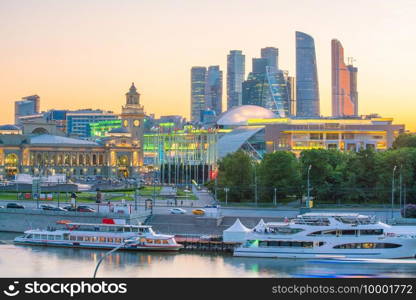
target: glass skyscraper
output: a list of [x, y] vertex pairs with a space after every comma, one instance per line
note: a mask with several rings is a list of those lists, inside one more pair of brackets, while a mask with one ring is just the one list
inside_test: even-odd
[[241, 50], [231, 50], [227, 57], [227, 110], [235, 106], [238, 106], [242, 104], [242, 84], [245, 78], [245, 55], [243, 55]]
[[257, 105], [271, 110], [280, 117], [288, 117], [290, 112], [290, 99], [289, 90], [287, 82], [287, 77], [283, 71], [267, 65], [267, 59], [261, 58], [262, 59], [253, 58], [253, 70], [249, 75], [247, 81], [243, 82], [243, 94], [242, 105]]
[[205, 91], [206, 95], [205, 97], [206, 107], [214, 111], [217, 116], [222, 112], [222, 98], [223, 76], [222, 72], [218, 66], [209, 66], [206, 77], [206, 86]]
[[302, 32], [296, 32], [296, 101], [297, 117], [316, 117], [320, 116], [320, 105], [316, 58], [314, 41], [312, 37]]
[[344, 50], [341, 43], [334, 38], [331, 42], [332, 64], [332, 116], [336, 117], [353, 116], [358, 116], [358, 109], [357, 76], [358, 69], [350, 65], [346, 65], [344, 61]]
[[261, 58], [267, 59], [267, 65], [275, 69], [278, 69], [278, 55], [279, 53], [278, 48], [271, 47], [261, 48]]
[[205, 94], [205, 88], [206, 82], [205, 82], [207, 70], [206, 67], [200, 67], [196, 66], [191, 68], [191, 122], [200, 122], [201, 112], [206, 109]]

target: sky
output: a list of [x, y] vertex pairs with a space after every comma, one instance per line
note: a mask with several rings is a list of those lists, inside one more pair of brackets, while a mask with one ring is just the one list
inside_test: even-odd
[[394, 117], [397, 124], [406, 124], [406, 129], [416, 131], [416, 95], [415, 60], [416, 38], [415, 30], [416, 0], [353, 0], [345, 1], [323, 0], [142, 0], [0, 0], [0, 100], [3, 105], [0, 123], [14, 123], [14, 101], [35, 93], [41, 97], [41, 110], [58, 109], [97, 108], [119, 112], [125, 101], [125, 94], [133, 81], [139, 90], [146, 113], [160, 115], [182, 114], [189, 119], [190, 105], [190, 70], [192, 66], [220, 65], [224, 77], [223, 108], [226, 107], [226, 56], [230, 50], [242, 50], [246, 56], [246, 74], [251, 70], [251, 58], [260, 56], [260, 48], [270, 46], [279, 48], [279, 66], [295, 76], [295, 31], [302, 31], [311, 35], [315, 40], [322, 115], [331, 115], [331, 39], [336, 38], [343, 44], [345, 57], [353, 57], [358, 70], [359, 114], [378, 113], [385, 117]]

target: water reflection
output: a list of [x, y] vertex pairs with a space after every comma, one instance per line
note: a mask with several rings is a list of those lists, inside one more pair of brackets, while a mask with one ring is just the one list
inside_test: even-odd
[[[105, 258], [98, 272], [98, 277], [416, 277], [416, 264], [412, 263], [376, 262], [341, 262], [320, 260], [253, 258], [234, 257], [224, 254], [214, 254], [190, 252], [172, 253], [138, 252], [131, 252], [121, 251]], [[0, 277], [91, 277], [97, 262], [106, 252], [101, 250], [24, 246], [13, 245], [12, 240], [17, 234], [10, 234], [0, 233]]]

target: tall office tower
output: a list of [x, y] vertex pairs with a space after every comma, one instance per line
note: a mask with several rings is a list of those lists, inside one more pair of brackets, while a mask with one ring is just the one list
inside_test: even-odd
[[201, 111], [206, 110], [205, 93], [205, 89], [206, 75], [207, 71], [206, 67], [198, 67], [196, 66], [191, 68], [191, 122], [200, 122]]
[[358, 68], [355, 67], [351, 65], [348, 65], [347, 67], [350, 73], [350, 95], [352, 103], [354, 103], [354, 116], [358, 116], [358, 99], [357, 82], [357, 78]]
[[289, 111], [289, 115], [291, 116], [295, 116], [296, 114], [296, 78], [293, 76], [287, 76], [286, 78], [288, 90], [289, 100], [290, 100]]
[[358, 109], [357, 76], [358, 69], [350, 65], [346, 65], [344, 61], [344, 50], [341, 43], [338, 40], [334, 39], [331, 41], [332, 61], [332, 117], [357, 116], [358, 114]]
[[273, 67], [267, 66], [267, 59], [259, 59], [253, 58], [253, 72], [250, 73], [247, 80], [243, 82], [243, 94], [242, 105], [255, 105], [264, 107], [271, 110], [281, 117], [288, 117], [289, 115], [290, 104], [287, 83], [284, 72]]
[[266, 72], [266, 68], [268, 65], [268, 60], [264, 58], [253, 58], [252, 61], [252, 73], [259, 74], [265, 74]]
[[267, 59], [267, 64], [268, 66], [273, 68], [278, 69], [278, 56], [279, 52], [278, 48], [271, 47], [261, 48], [261, 58]]
[[297, 117], [316, 117], [320, 116], [320, 107], [319, 92], [316, 57], [315, 50], [314, 41], [312, 37], [302, 32], [296, 32], [296, 105]]
[[206, 95], [205, 99], [206, 103], [206, 107], [214, 111], [217, 116], [222, 112], [222, 86], [223, 86], [222, 82], [223, 76], [222, 72], [218, 66], [209, 66], [206, 77], [206, 87], [205, 91]]
[[21, 100], [15, 102], [15, 124], [20, 124], [20, 120], [19, 119], [20, 117], [32, 115], [39, 114], [40, 110], [40, 97], [37, 95], [32, 95], [30, 96], [24, 97], [23, 96]]
[[245, 78], [245, 55], [243, 55], [241, 50], [231, 50], [227, 57], [227, 110], [235, 106], [238, 106], [242, 104], [242, 84]]

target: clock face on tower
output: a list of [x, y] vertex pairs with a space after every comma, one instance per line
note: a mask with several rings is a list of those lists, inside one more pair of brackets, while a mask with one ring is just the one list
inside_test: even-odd
[[140, 125], [140, 121], [138, 120], [134, 120], [133, 124], [136, 128], [137, 127]]
[[123, 123], [124, 127], [128, 127], [128, 120], [124, 120]]

